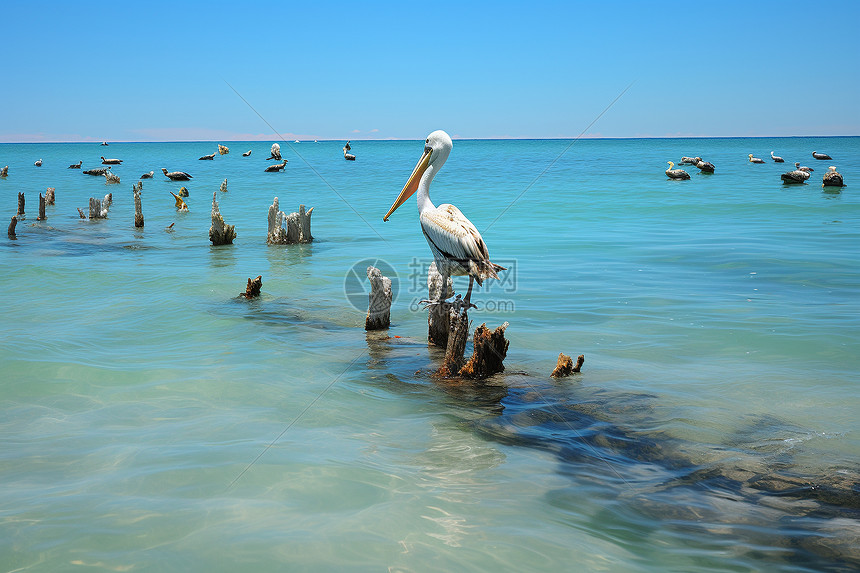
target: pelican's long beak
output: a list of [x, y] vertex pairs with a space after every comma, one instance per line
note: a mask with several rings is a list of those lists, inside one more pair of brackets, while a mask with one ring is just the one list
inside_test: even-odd
[[393, 212], [415, 193], [419, 185], [421, 179], [429, 164], [432, 149], [428, 146], [417, 164], [407, 182], [396, 200], [383, 219], [386, 222]]

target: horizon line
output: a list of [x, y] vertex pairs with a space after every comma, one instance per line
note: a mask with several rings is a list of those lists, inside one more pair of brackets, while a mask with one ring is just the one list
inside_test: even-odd
[[[604, 136], [596, 137], [592, 136], [578, 137], [451, 137], [456, 141], [569, 141], [586, 139], [591, 140], [643, 140], [656, 139], [665, 140], [688, 139], [781, 139], [804, 138], [827, 138], [860, 137], [860, 135], [766, 135], [744, 136], [719, 136], [690, 135], [686, 136]], [[10, 144], [92, 144], [100, 146], [105, 142], [117, 144], [126, 143], [215, 143], [220, 142], [243, 143], [264, 143], [270, 141], [282, 141], [289, 144], [295, 143], [296, 140], [288, 141], [274, 137], [269, 140], [256, 139], [252, 140], [210, 139], [145, 140], [87, 140], [83, 141], [55, 140], [33, 141], [0, 141], [1, 145]], [[337, 138], [315, 139], [299, 139], [299, 143], [354, 141], [371, 142], [406, 141], [417, 141], [422, 138], [395, 138]]]

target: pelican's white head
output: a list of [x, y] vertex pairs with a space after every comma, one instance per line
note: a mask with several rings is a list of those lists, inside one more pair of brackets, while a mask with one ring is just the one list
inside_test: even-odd
[[453, 146], [451, 138], [445, 131], [437, 130], [428, 135], [425, 141], [424, 152], [398, 197], [382, 220], [386, 221], [393, 212], [416, 192], [423, 180], [426, 187], [431, 180], [444, 164], [448, 157]]

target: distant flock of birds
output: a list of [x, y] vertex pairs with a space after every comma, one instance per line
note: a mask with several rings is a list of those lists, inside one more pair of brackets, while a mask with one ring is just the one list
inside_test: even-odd
[[[780, 179], [787, 184], [801, 184], [807, 181], [814, 169], [805, 166], [801, 166], [799, 162], [795, 162], [795, 170], [783, 173]], [[715, 168], [712, 163], [703, 161], [701, 157], [691, 157], [683, 156], [680, 161], [680, 165], [694, 165], [704, 173], [714, 173]], [[823, 179], [822, 187], [844, 187], [843, 177], [836, 171], [836, 166], [830, 166]], [[667, 177], [674, 180], [687, 180], [691, 177], [684, 169], [674, 169], [674, 162], [668, 161], [669, 167], [665, 172]], [[832, 160], [832, 157], [824, 153], [812, 151], [813, 158], [817, 160]], [[766, 162], [762, 159], [756, 157], [752, 154], [748, 154], [749, 162], [759, 164]], [[775, 155], [771, 150], [771, 158], [776, 163], [784, 163], [784, 158]]]
[[[120, 183], [120, 177], [110, 171], [112, 165], [121, 165], [124, 160], [101, 156], [102, 164], [108, 166], [81, 171], [85, 174], [95, 176], [105, 176], [107, 183]], [[275, 160], [280, 162], [268, 166], [263, 170], [267, 172], [279, 172], [284, 170], [288, 161], [281, 156], [279, 143], [275, 143], [271, 146], [270, 155], [266, 160]], [[186, 181], [193, 179], [191, 175], [183, 171], [168, 172], [166, 168], [160, 168], [165, 176], [173, 181]], [[198, 160], [214, 160], [216, 153], [225, 154], [229, 153], [229, 148], [219, 144], [217, 152], [199, 157]], [[353, 154], [347, 152], [352, 149], [348, 140], [343, 148], [343, 155], [346, 160], [353, 161], [357, 158]], [[154, 170], [140, 176], [140, 180], [153, 178]], [[0, 177], [6, 177], [8, 173], [8, 165], [0, 169]], [[82, 161], [68, 166], [69, 169], [82, 169]], [[44, 160], [40, 158], [33, 164], [37, 167], [41, 167]], [[251, 154], [252, 150], [249, 150], [241, 155], [248, 158]], [[107, 146], [107, 142], [102, 142], [101, 146]]]

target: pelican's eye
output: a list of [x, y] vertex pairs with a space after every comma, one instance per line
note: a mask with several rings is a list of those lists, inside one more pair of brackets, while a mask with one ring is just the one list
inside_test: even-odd
[[432, 147], [428, 145], [429, 146], [425, 146], [425, 153], [431, 153], [432, 151]]
[[429, 139], [428, 137], [425, 141], [425, 143], [428, 143], [429, 145]]

